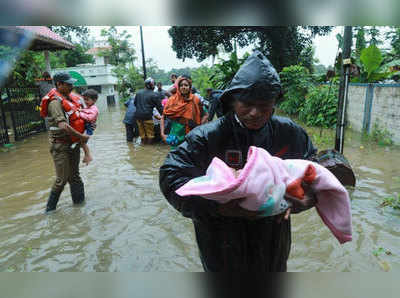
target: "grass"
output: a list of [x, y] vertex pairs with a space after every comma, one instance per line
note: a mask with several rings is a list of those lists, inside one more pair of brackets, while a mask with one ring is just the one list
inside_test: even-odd
[[387, 207], [387, 206], [392, 208], [396, 210], [400, 210], [400, 194], [398, 194], [396, 195], [384, 198], [382, 202], [379, 206], [382, 207]]
[[277, 110], [276, 113], [279, 116], [287, 117], [291, 119], [304, 128], [311, 139], [315, 147], [317, 147], [320, 152], [322, 150], [334, 148], [335, 140], [336, 130], [332, 128], [330, 129], [326, 128], [314, 127], [310, 127], [306, 125], [300, 120], [296, 117], [291, 115], [286, 114], [280, 110]]

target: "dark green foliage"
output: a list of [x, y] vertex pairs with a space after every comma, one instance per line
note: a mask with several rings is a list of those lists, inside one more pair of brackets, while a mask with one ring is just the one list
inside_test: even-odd
[[75, 44], [75, 48], [71, 50], [68, 50], [62, 51], [63, 55], [63, 60], [64, 60], [67, 67], [73, 67], [78, 65], [79, 64], [94, 63], [93, 55], [87, 54], [86, 55], [86, 51], [89, 50], [78, 44]]
[[400, 27], [392, 27], [390, 31], [386, 33], [386, 38], [391, 41], [390, 42], [392, 49], [393, 54], [397, 55], [398, 58], [400, 55]]
[[206, 89], [208, 88], [212, 88], [213, 86], [210, 80], [210, 76], [211, 77], [213, 73], [211, 69], [209, 67], [205, 66], [201, 66], [192, 72], [193, 86], [195, 86], [199, 91], [199, 92], [202, 96], [206, 96]]
[[242, 47], [250, 45], [267, 55], [271, 62], [279, 72], [283, 67], [300, 63], [299, 59], [304, 48], [311, 45], [312, 39], [315, 35], [324, 35], [330, 32], [333, 27], [327, 26], [239, 26], [235, 27], [227, 26], [172, 26], [169, 31], [172, 41], [173, 50], [177, 53], [177, 57], [181, 59], [196, 57], [200, 62], [211, 56], [215, 57], [218, 53], [218, 46], [223, 47], [224, 51], [229, 52], [234, 52], [234, 43], [236, 42], [238, 47]]
[[309, 73], [313, 74], [315, 70], [314, 63], [314, 57], [315, 51], [314, 47], [310, 45], [310, 46], [305, 47], [300, 54], [299, 61], [299, 63], [298, 64], [303, 66], [307, 68], [309, 71]]
[[78, 41], [87, 40], [87, 39], [89, 32], [88, 28], [85, 26], [48, 26], [52, 31], [58, 34], [67, 40], [71, 42]]
[[318, 75], [323, 75], [325, 76], [328, 70], [328, 69], [325, 65], [321, 64], [318, 64], [314, 65], [315, 74]]
[[289, 115], [296, 115], [302, 107], [309, 89], [312, 85], [311, 78], [308, 69], [302, 66], [298, 65], [292, 65], [294, 66], [285, 67], [280, 74], [280, 77], [284, 93], [284, 100], [279, 104], [279, 108]]
[[[31, 86], [35, 85], [35, 79], [40, 77], [45, 68], [45, 60], [43, 54], [38, 52], [30, 51], [23, 51], [14, 65], [14, 67], [9, 76], [9, 80], [8, 81], [11, 85], [24, 87]], [[57, 58], [55, 62], [60, 62]]]
[[338, 86], [334, 86], [322, 85], [324, 86], [312, 87], [310, 88], [305, 101], [303, 105], [300, 109], [299, 115], [299, 119], [309, 126], [316, 126], [326, 128], [332, 128], [335, 126], [337, 118], [338, 92]]
[[385, 79], [389, 78], [396, 72], [389, 69], [391, 66], [400, 65], [400, 60], [394, 60], [386, 64], [381, 50], [374, 45], [370, 45], [370, 46], [362, 50], [359, 61], [357, 61], [360, 71], [360, 75], [352, 79], [352, 82], [371, 83], [381, 81]]
[[356, 27], [356, 41], [355, 54], [356, 58], [358, 58], [359, 59], [361, 55], [361, 51], [366, 47], [365, 31], [364, 27], [360, 26], [362, 27]]
[[119, 33], [115, 27], [111, 27], [107, 30], [102, 29], [101, 35], [107, 38], [108, 43], [112, 49], [104, 51], [100, 54], [109, 58], [109, 63], [114, 66], [113, 72], [114, 72], [117, 78], [117, 89], [122, 99], [125, 99], [129, 97], [131, 91], [140, 89], [144, 87], [144, 80], [142, 75], [134, 65], [133, 62], [137, 59], [133, 45], [130, 40], [131, 36], [126, 30], [120, 33]]
[[380, 40], [380, 33], [378, 28], [375, 27], [377, 26], [373, 26], [368, 29], [367, 30], [370, 36], [369, 46], [373, 45], [377, 46], [381, 44], [383, 44], [383, 42], [384, 41]]
[[232, 52], [229, 60], [221, 60], [220, 64], [215, 64], [213, 69], [214, 73], [210, 78], [213, 87], [217, 89], [223, 89], [227, 88], [229, 84], [241, 66], [249, 56], [247, 52], [241, 59], [237, 57], [237, 52]]
[[381, 146], [388, 146], [393, 145], [393, 139], [392, 141], [393, 134], [389, 132], [386, 128], [382, 127], [379, 123], [379, 121], [378, 121], [374, 123], [371, 134], [369, 136], [370, 139], [374, 142]]

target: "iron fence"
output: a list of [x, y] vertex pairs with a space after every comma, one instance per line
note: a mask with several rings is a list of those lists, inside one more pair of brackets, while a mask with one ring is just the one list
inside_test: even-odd
[[7, 126], [6, 119], [5, 110], [4, 112], [2, 101], [3, 103], [2, 97], [1, 99], [2, 90], [0, 90], [0, 145], [8, 144], [9, 143], [9, 139]]
[[40, 112], [39, 108], [40, 104], [39, 91], [39, 87], [10, 87], [6, 89], [8, 99], [5, 103], [3, 100], [3, 110], [10, 113], [14, 134], [15, 141], [23, 139], [33, 134], [45, 131], [46, 128], [44, 119], [40, 117]]

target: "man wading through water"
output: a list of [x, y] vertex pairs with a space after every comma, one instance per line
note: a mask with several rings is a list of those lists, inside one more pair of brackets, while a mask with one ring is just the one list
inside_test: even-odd
[[46, 213], [55, 210], [60, 196], [66, 183], [69, 182], [72, 200], [74, 204], [81, 204], [85, 201], [84, 186], [79, 172], [80, 152], [81, 146], [79, 144], [72, 148], [72, 143], [77, 141], [88, 142], [89, 136], [79, 132], [69, 125], [71, 119], [75, 113], [65, 113], [64, 107], [69, 107], [72, 111], [77, 110], [81, 107], [80, 98], [71, 92], [73, 88], [73, 84], [76, 80], [72, 78], [68, 73], [57, 73], [54, 77], [56, 88], [52, 89], [42, 100], [41, 109], [41, 115], [48, 118], [49, 130], [50, 152], [54, 162], [56, 173], [56, 180], [52, 186], [46, 209]]
[[213, 122], [195, 128], [186, 137], [184, 142], [169, 154], [160, 169], [160, 188], [171, 205], [185, 216], [192, 219], [194, 226], [202, 263], [205, 271], [258, 271], [269, 272], [286, 271], [291, 243], [290, 212], [295, 213], [315, 206], [315, 196], [308, 191], [303, 201], [287, 198], [294, 206], [285, 213], [274, 217], [263, 217], [263, 213], [244, 210], [238, 205], [239, 199], [222, 205], [200, 197], [180, 197], [174, 191], [193, 178], [205, 175], [207, 168], [214, 157], [218, 157], [231, 167], [237, 169], [243, 168], [250, 145], [260, 147], [272, 154], [285, 159], [293, 158], [308, 159], [317, 152], [305, 131], [288, 118], [273, 116], [274, 106], [281, 92], [281, 86], [278, 74], [269, 61], [260, 52], [255, 51], [246, 61], [235, 75], [228, 89], [220, 97], [225, 110], [230, 110], [226, 115]]

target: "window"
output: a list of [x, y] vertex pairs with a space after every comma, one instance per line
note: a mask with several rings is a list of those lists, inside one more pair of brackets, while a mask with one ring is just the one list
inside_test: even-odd
[[88, 88], [96, 90], [100, 95], [102, 91], [102, 86], [100, 85], [91, 85], [93, 86], [88, 86]]

